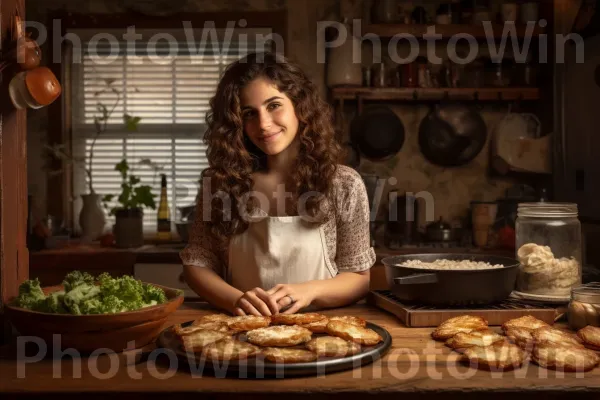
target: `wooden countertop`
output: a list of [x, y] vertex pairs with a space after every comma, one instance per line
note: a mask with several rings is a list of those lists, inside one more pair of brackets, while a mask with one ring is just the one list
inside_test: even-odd
[[96, 243], [88, 244], [73, 244], [65, 247], [52, 249], [47, 249], [30, 253], [30, 262], [33, 262], [35, 266], [40, 266], [51, 264], [56, 261], [61, 261], [67, 258], [91, 259], [93, 258], [107, 260], [116, 259], [127, 260], [132, 262], [149, 263], [182, 263], [179, 257], [179, 253], [184, 247], [184, 243], [175, 243], [157, 244], [149, 243], [138, 248], [124, 249], [113, 247], [103, 247]]
[[[62, 398], [77, 397], [86, 399], [120, 394], [129, 398], [206, 398], [241, 399], [256, 398], [279, 399], [348, 397], [354, 394], [361, 396], [375, 396], [379, 399], [435, 398], [486, 399], [518, 399], [575, 397], [579, 399], [600, 399], [600, 367], [586, 373], [559, 373], [540, 368], [532, 363], [527, 363], [519, 370], [499, 373], [472, 369], [456, 363], [457, 355], [440, 343], [430, 339], [431, 328], [406, 328], [392, 315], [364, 304], [358, 304], [341, 309], [324, 311], [325, 314], [345, 314], [358, 315], [387, 329], [393, 337], [392, 348], [382, 359], [361, 368], [322, 376], [261, 380], [216, 377], [208, 375], [201, 376], [182, 367], [177, 369], [167, 361], [132, 363], [134, 352], [109, 356], [101, 355], [97, 358], [74, 359], [69, 356], [29, 363], [15, 359], [15, 345], [0, 347], [0, 391], [4, 398]], [[169, 318], [166, 326], [196, 318], [200, 315], [212, 311], [205, 303], [186, 303]], [[154, 349], [149, 346], [143, 350], [150, 351]]]

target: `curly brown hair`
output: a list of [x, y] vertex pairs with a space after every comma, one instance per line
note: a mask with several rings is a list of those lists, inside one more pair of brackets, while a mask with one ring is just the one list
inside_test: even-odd
[[230, 207], [211, 207], [211, 219], [206, 222], [215, 236], [223, 243], [232, 235], [243, 232], [248, 226], [248, 221], [240, 213], [239, 204], [247, 204], [246, 212], [251, 212], [256, 202], [245, 201], [243, 196], [251, 191], [253, 182], [251, 176], [253, 172], [266, 169], [266, 155], [252, 143], [244, 132], [240, 100], [240, 91], [245, 85], [258, 78], [264, 78], [275, 84], [279, 91], [286, 94], [293, 104], [299, 124], [296, 138], [299, 142], [299, 152], [289, 180], [293, 187], [292, 199], [298, 212], [298, 199], [304, 194], [314, 194], [306, 200], [305, 211], [312, 221], [318, 223], [324, 222], [330, 206], [336, 205], [328, 201], [332, 188], [332, 182], [342, 150], [336, 140], [332, 119], [332, 108], [322, 99], [316, 86], [298, 66], [279, 54], [267, 52], [263, 53], [252, 53], [229, 65], [226, 69], [217, 87], [215, 96], [210, 100], [210, 110], [206, 116], [208, 128], [204, 136], [204, 143], [208, 145], [207, 153], [209, 167], [202, 172], [202, 183], [209, 177], [211, 195], [220, 192], [226, 195], [230, 202]]

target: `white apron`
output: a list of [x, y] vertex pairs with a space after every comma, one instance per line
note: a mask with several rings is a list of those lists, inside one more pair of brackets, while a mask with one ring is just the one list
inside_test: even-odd
[[328, 257], [324, 232], [319, 226], [311, 225], [304, 222], [300, 216], [284, 216], [282, 217], [266, 217], [257, 219], [250, 223], [247, 230], [231, 239], [228, 251], [228, 267], [226, 273], [226, 281], [234, 287], [244, 292], [257, 287], [268, 290], [278, 284], [291, 284], [331, 278], [336, 275]]

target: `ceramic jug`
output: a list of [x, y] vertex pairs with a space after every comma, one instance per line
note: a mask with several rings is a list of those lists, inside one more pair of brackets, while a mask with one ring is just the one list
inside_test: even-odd
[[82, 230], [82, 237], [86, 240], [96, 240], [99, 236], [103, 234], [105, 228], [106, 220], [105, 214], [100, 203], [100, 195], [92, 192], [91, 194], [81, 195], [83, 201], [83, 205], [79, 217], [79, 223]]
[[[329, 49], [327, 71], [327, 85], [330, 87], [346, 85], [355, 86], [362, 86], [362, 67], [360, 53], [361, 45], [361, 41], [352, 35], [352, 29], [349, 24], [345, 24], [346, 30], [346, 37], [342, 44], [336, 47]], [[353, 57], [355, 47], [357, 54]], [[339, 34], [343, 36], [343, 32]]]

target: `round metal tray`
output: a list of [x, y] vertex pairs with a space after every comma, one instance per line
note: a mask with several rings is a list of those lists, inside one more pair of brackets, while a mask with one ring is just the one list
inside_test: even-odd
[[[367, 327], [377, 332], [384, 340], [374, 346], [362, 346], [361, 351], [351, 356], [343, 357], [326, 357], [313, 362], [295, 363], [277, 363], [269, 361], [260, 356], [245, 360], [213, 361], [200, 356], [200, 354], [184, 351], [178, 338], [169, 327], [163, 330], [157, 339], [157, 346], [171, 351], [195, 373], [209, 373], [221, 377], [254, 378], [281, 378], [314, 375], [320, 375], [358, 368], [371, 363], [381, 358], [391, 347], [392, 339], [388, 331], [378, 325], [368, 322]], [[242, 333], [234, 336], [237, 340], [246, 341], [246, 335]], [[313, 338], [327, 335], [325, 334], [313, 334]], [[189, 321], [181, 325], [186, 327], [194, 321]], [[294, 348], [304, 348], [301, 344]]]

